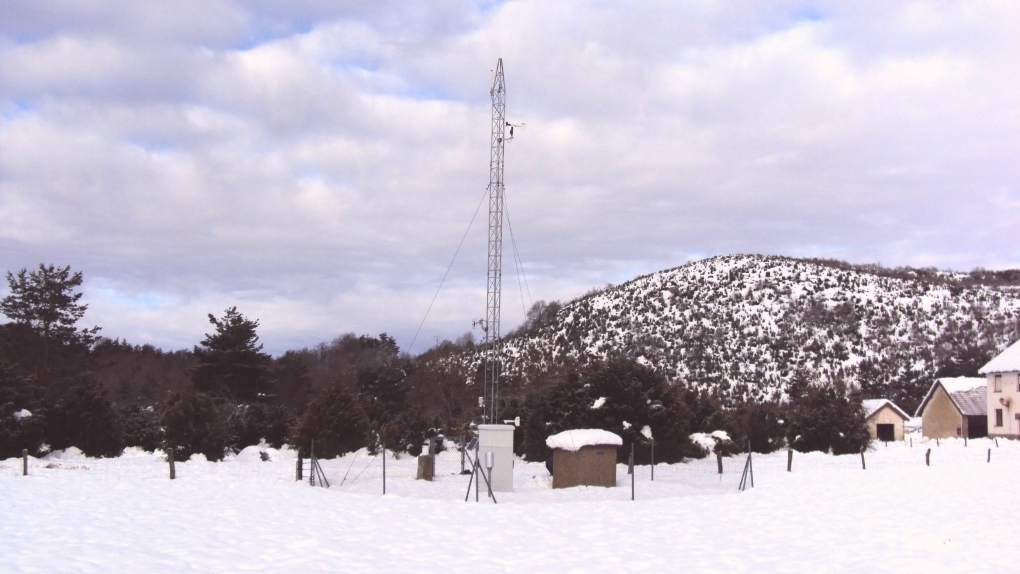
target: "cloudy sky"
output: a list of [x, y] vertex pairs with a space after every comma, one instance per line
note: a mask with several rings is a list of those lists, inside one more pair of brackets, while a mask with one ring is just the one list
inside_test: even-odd
[[[89, 323], [101, 325], [105, 335], [172, 349], [193, 346], [209, 328], [205, 315], [233, 305], [261, 322], [261, 338], [272, 353], [325, 341], [345, 332], [391, 333], [406, 350], [487, 187], [490, 73], [501, 56], [506, 70], [508, 118], [528, 124], [506, 148], [507, 203], [530, 293], [520, 288], [509, 248], [504, 265], [504, 332], [519, 322], [532, 300], [568, 300], [596, 287], [716, 254], [765, 253], [968, 270], [1020, 266], [1016, 228], [1020, 218], [1020, 5], [1010, 2], [717, 2], [708, 0], [625, 3], [565, 1], [465, 2], [139, 0], [78, 2], [5, 0], [0, 5], [0, 263], [5, 271], [55, 262], [85, 272]], [[483, 207], [415, 344], [414, 352], [471, 330], [471, 320], [484, 315], [485, 236]]]

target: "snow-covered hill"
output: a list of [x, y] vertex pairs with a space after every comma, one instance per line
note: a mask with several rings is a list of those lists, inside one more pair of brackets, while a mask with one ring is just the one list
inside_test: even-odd
[[[506, 374], [523, 382], [562, 356], [583, 360], [624, 354], [657, 368], [673, 381], [709, 391], [726, 400], [759, 400], [777, 396], [796, 378], [826, 381], [839, 377], [863, 387], [868, 395], [893, 398], [911, 409], [934, 375], [976, 374], [977, 367], [1019, 335], [1020, 289], [1002, 276], [885, 268], [771, 256], [737, 255], [710, 258], [638, 278], [567, 303], [551, 319], [505, 338], [502, 348]], [[481, 359], [476, 353], [467, 360], [477, 364]]]

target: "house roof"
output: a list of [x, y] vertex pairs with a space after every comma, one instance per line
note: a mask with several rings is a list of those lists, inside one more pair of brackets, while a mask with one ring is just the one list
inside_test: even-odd
[[1015, 372], [1020, 371], [1020, 340], [1018, 340], [1004, 350], [980, 369], [978, 373], [983, 375], [1007, 372]]
[[875, 414], [887, 405], [895, 412], [905, 420], [909, 419], [910, 416], [889, 399], [870, 399], [862, 401], [862, 405], [865, 411], [866, 419]]
[[941, 387], [945, 391], [956, 408], [962, 415], [973, 416], [987, 416], [987, 379], [979, 377], [956, 377], [954, 378], [943, 378], [937, 379], [930, 388], [916, 412], [915, 416], [922, 416], [925, 407], [934, 394], [937, 388]]

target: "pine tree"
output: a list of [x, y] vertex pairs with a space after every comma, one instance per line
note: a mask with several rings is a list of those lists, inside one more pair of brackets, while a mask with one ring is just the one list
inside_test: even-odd
[[256, 401], [265, 398], [270, 389], [269, 368], [271, 357], [263, 351], [256, 330], [259, 325], [258, 320], [249, 320], [236, 310], [236, 306], [225, 310], [224, 316], [218, 319], [209, 313], [209, 322], [215, 326], [215, 333], [206, 335], [200, 346], [194, 346], [194, 353], [200, 364], [191, 375], [196, 391], [210, 394], [236, 402]]
[[23, 268], [16, 274], [6, 273], [9, 294], [0, 301], [0, 312], [12, 321], [3, 327], [9, 357], [17, 359], [22, 372], [34, 375], [41, 383], [50, 384], [49, 377], [56, 364], [61, 372], [80, 373], [86, 361], [82, 356], [94, 342], [98, 327], [77, 330], [76, 325], [87, 310], [87, 305], [79, 302], [83, 294], [75, 291], [83, 284], [82, 272], [71, 273], [69, 266], [61, 267], [40, 264], [38, 269], [30, 272]]

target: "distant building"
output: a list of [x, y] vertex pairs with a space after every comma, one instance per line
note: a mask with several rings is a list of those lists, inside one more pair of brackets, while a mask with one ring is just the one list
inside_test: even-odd
[[963, 437], [974, 438], [987, 436], [989, 431], [986, 392], [986, 379], [978, 377], [938, 378], [924, 398], [915, 415], [922, 417], [922, 433], [924, 437], [935, 438]]
[[979, 374], [983, 375], [987, 391], [986, 404], [988, 419], [988, 436], [1020, 438], [1020, 413], [1017, 408], [1020, 397], [1020, 341], [1016, 341], [979, 370]]
[[904, 440], [904, 422], [910, 419], [909, 415], [891, 401], [887, 399], [871, 399], [862, 401], [866, 416], [866, 423], [872, 439], [886, 442]]

